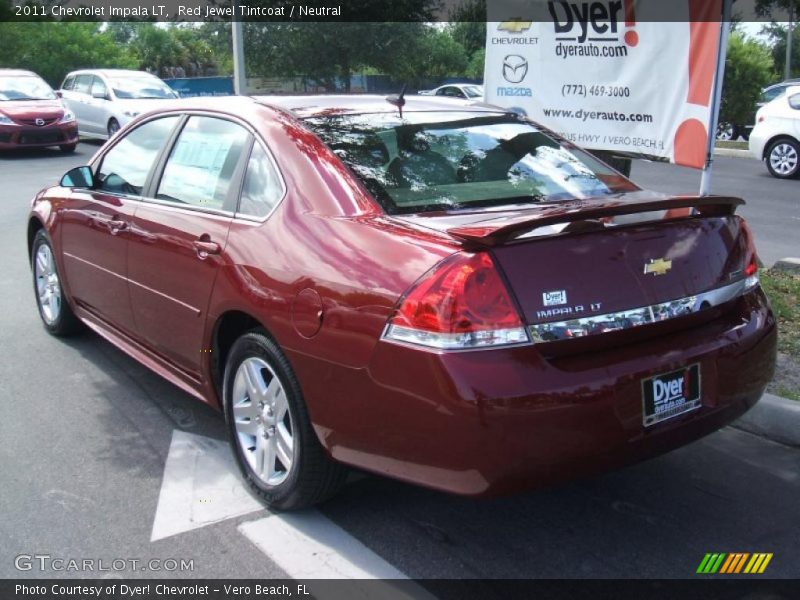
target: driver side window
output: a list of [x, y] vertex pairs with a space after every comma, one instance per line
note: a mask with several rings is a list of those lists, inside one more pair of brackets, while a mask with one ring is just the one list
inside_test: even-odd
[[119, 141], [104, 157], [96, 175], [98, 190], [120, 194], [137, 196], [141, 195], [149, 173], [156, 158], [179, 120], [179, 116], [170, 116], [145, 123], [122, 137]]

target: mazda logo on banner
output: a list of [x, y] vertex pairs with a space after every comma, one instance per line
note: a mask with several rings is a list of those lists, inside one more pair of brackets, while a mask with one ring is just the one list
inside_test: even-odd
[[508, 83], [517, 84], [522, 82], [527, 74], [528, 70], [528, 61], [522, 56], [513, 54], [505, 56], [503, 63], [503, 69], [502, 71], [503, 77]]

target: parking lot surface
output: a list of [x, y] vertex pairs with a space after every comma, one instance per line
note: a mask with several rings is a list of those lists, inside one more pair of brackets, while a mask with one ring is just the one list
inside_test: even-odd
[[[274, 516], [254, 502], [240, 486], [224, 442], [222, 417], [156, 376], [95, 335], [89, 333], [67, 341], [47, 336], [36, 312], [26, 251], [25, 226], [31, 197], [39, 188], [55, 183], [63, 172], [87, 161], [98, 147], [82, 143], [74, 156], [52, 151], [0, 157], [0, 247], [4, 261], [0, 276], [0, 325], [3, 353], [0, 369], [3, 415], [0, 421], [0, 537], [3, 547], [0, 577], [94, 577], [98, 576], [223, 578], [324, 577], [337, 574], [434, 578], [692, 578], [706, 552], [773, 552], [768, 577], [800, 577], [796, 551], [799, 537], [800, 450], [780, 445], [728, 427], [690, 446], [643, 464], [560, 487], [500, 499], [476, 500], [446, 495], [370, 475], [355, 475], [342, 493], [316, 511]], [[757, 161], [719, 158], [713, 187], [717, 193], [743, 195], [749, 203], [742, 212], [751, 220], [764, 261], [800, 254], [797, 230], [800, 223], [800, 182], [772, 180]], [[636, 163], [632, 177], [649, 188], [679, 193], [696, 192], [700, 174], [672, 166]], [[60, 570], [53, 561], [25, 558], [35, 555], [77, 560], [127, 561], [125, 568], [108, 571]], [[170, 560], [183, 561], [185, 568], [172, 569]]]

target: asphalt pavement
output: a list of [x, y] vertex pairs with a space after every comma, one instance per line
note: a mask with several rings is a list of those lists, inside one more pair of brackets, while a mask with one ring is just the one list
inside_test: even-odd
[[[340, 573], [358, 566], [364, 572], [397, 572], [413, 578], [692, 578], [706, 552], [773, 552], [765, 577], [800, 577], [796, 540], [800, 539], [800, 451], [728, 427], [694, 444], [645, 463], [560, 487], [502, 499], [472, 500], [434, 492], [375, 476], [356, 475], [339, 496], [315, 511], [288, 517], [273, 515], [251, 503], [228, 468], [229, 454], [217, 455], [226, 435], [220, 415], [168, 384], [95, 335], [89, 333], [65, 342], [46, 335], [36, 311], [25, 244], [26, 217], [32, 195], [73, 166], [85, 163], [98, 146], [81, 144], [76, 155], [64, 156], [55, 150], [0, 159], [0, 255], [6, 256], [0, 274], [0, 332], [4, 352], [0, 367], [3, 415], [0, 428], [0, 577], [152, 576], [265, 578], [297, 575], [297, 555], [310, 570], [319, 551], [303, 555], [308, 548], [328, 548], [327, 566], [340, 559]], [[756, 161], [718, 159], [715, 192], [742, 194], [750, 201], [744, 212], [751, 219], [765, 261], [798, 254], [799, 183], [770, 179]], [[134, 567], [104, 572], [57, 570], [51, 560], [60, 558], [103, 560], [193, 560], [191, 569], [156, 572]], [[700, 175], [670, 166], [636, 163], [633, 179], [663, 191], [692, 192]], [[288, 530], [294, 533], [285, 549], [270, 544], [270, 533]]]

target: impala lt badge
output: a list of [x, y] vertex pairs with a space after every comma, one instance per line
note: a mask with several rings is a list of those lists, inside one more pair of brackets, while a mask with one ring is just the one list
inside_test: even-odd
[[662, 258], [657, 259], [652, 259], [644, 265], [644, 274], [663, 275], [667, 273], [672, 267], [672, 261]]

